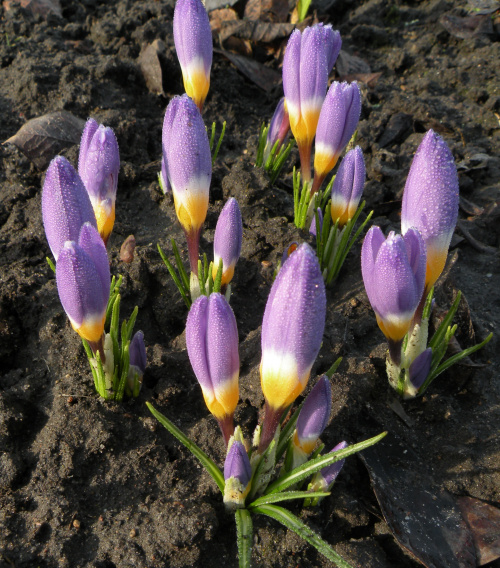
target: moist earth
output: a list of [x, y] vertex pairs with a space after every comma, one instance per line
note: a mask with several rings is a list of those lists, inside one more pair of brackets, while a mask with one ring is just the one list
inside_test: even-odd
[[[84, 351], [59, 302], [41, 218], [41, 190], [44, 174], [11, 143], [0, 147], [0, 567], [203, 567], [238, 566], [234, 519], [226, 513], [216, 485], [198, 463], [150, 414], [144, 402], [150, 401], [222, 466], [225, 449], [216, 423], [208, 412], [187, 357], [184, 332], [187, 310], [157, 251], [157, 242], [170, 257], [174, 237], [187, 263], [186, 241], [176, 220], [171, 196], [161, 194], [156, 178], [160, 169], [162, 120], [169, 98], [184, 91], [172, 35], [173, 1], [61, 1], [61, 10], [41, 14], [7, 1], [0, 8], [0, 141], [10, 139], [29, 119], [62, 109], [85, 121], [89, 116], [115, 129], [121, 158], [115, 227], [108, 246], [112, 274], [122, 275], [122, 316], [139, 307], [136, 329], [143, 329], [149, 362], [139, 398], [119, 404], [99, 400]], [[340, 355], [344, 358], [332, 381], [334, 412], [322, 439], [328, 449], [342, 440], [355, 443], [383, 431], [400, 444], [408, 475], [408, 489], [426, 487], [435, 495], [468, 496], [494, 504], [499, 502], [500, 348], [499, 188], [500, 156], [499, 25], [494, 12], [483, 17], [485, 27], [472, 32], [458, 19], [491, 2], [336, 0], [313, 6], [320, 19], [340, 30], [343, 41], [344, 75], [353, 75], [358, 64], [363, 106], [357, 141], [364, 151], [367, 167], [366, 208], [384, 231], [399, 230], [401, 195], [412, 157], [424, 133], [432, 128], [447, 140], [457, 163], [462, 201], [448, 266], [436, 289], [436, 311], [447, 309], [459, 289], [463, 295], [458, 314], [457, 342], [465, 349], [494, 332], [493, 340], [470, 360], [442, 374], [422, 397], [399, 404], [384, 375], [385, 343], [367, 299], [360, 274], [360, 242], [354, 246], [336, 283], [329, 290], [325, 336], [312, 376], [325, 372]], [[308, 241], [310, 235], [294, 228], [290, 171], [299, 161], [295, 149], [275, 185], [254, 164], [259, 126], [270, 118], [282, 92], [281, 86], [261, 88], [216, 52], [204, 118], [207, 123], [227, 121], [227, 131], [213, 173], [209, 210], [200, 247], [210, 257], [217, 215], [230, 195], [238, 200], [243, 214], [244, 244], [233, 283], [231, 303], [238, 323], [241, 361], [240, 400], [235, 419], [250, 437], [264, 406], [259, 377], [261, 319], [277, 263], [291, 240]], [[382, 513], [365, 462], [355, 456], [348, 459], [330, 495], [314, 510], [291, 509], [356, 567], [416, 568], [420, 562], [399, 546]], [[253, 566], [266, 568], [325, 567], [332, 564], [292, 532], [268, 518], [254, 517]], [[138, 62], [142, 47], [158, 39], [164, 41], [162, 96], [150, 92]], [[278, 74], [281, 41], [253, 45], [253, 58]], [[138, 243], [131, 264], [120, 261], [120, 245], [132, 233]], [[62, 152], [76, 166], [78, 143]], [[233, 8], [242, 16], [245, 5], [242, 0]], [[441, 566], [477, 566], [443, 562]]]

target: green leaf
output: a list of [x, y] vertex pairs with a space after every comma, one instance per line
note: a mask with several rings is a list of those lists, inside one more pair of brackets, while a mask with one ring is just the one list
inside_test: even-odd
[[269, 127], [266, 127], [264, 123], [263, 123], [260, 130], [257, 149], [257, 154], [255, 163], [255, 167], [262, 167], [263, 163], [263, 159], [264, 153]]
[[459, 305], [461, 297], [461, 293], [462, 292], [458, 291], [457, 295], [450, 309], [433, 336], [428, 345], [428, 346], [432, 348], [433, 352], [438, 345], [441, 344], [445, 336]]
[[213, 285], [213, 292], [218, 292], [220, 293], [221, 288], [221, 284], [223, 269], [223, 261], [222, 257], [219, 261], [219, 263], [215, 279]]
[[[217, 157], [224, 137], [226, 129], [226, 121], [224, 121], [222, 125], [222, 130], [216, 147], [212, 157], [212, 166], [213, 166]], [[212, 131], [215, 136], [215, 123], [213, 123], [213, 129]]]
[[156, 419], [179, 441], [198, 459], [212, 477], [218, 486], [222, 494], [224, 494], [225, 483], [223, 474], [212, 459], [206, 454], [178, 428], [162, 414], [158, 411], [148, 402], [146, 402], [147, 407]]
[[365, 449], [373, 445], [385, 437], [388, 432], [383, 432], [377, 436], [335, 452], [331, 452], [325, 455], [309, 461], [293, 470], [289, 473], [278, 479], [268, 486], [265, 495], [281, 492], [293, 485], [300, 482], [321, 469], [349, 456]]
[[353, 568], [350, 564], [345, 561], [339, 554], [335, 552], [331, 546], [327, 543], [306, 525], [297, 517], [284, 508], [273, 505], [261, 505], [261, 506], [253, 508], [253, 512], [271, 517], [279, 522], [287, 528], [293, 531], [302, 538], [317, 549], [320, 553], [340, 568]]
[[115, 400], [119, 402], [123, 400], [124, 393], [128, 375], [129, 367], [129, 348], [130, 342], [128, 341], [124, 344], [122, 344], [121, 363], [121, 375], [117, 387], [115, 394]]
[[331, 379], [333, 375], [337, 370], [341, 363], [343, 358], [341, 357], [339, 357], [333, 364], [325, 373], [328, 377], [330, 379]]
[[288, 442], [292, 435], [293, 434], [298, 417], [304, 401], [303, 401], [295, 411], [287, 423], [285, 427], [281, 430], [278, 442], [276, 453], [276, 462], [278, 462], [287, 448]]
[[181, 281], [176, 273], [174, 268], [166, 256], [163, 252], [159, 244], [156, 244], [160, 255], [171, 276], [181, 295], [188, 308], [191, 306], [190, 293], [185, 290]]
[[178, 271], [183, 283], [183, 287], [185, 291], [190, 291], [190, 280], [188, 275], [185, 269], [176, 243], [174, 238], [172, 238], [171, 241], [172, 248], [175, 258]]
[[251, 564], [251, 556], [253, 541], [253, 526], [251, 516], [247, 509], [239, 509], [235, 512], [235, 516], [237, 531], [237, 540], [239, 564], [239, 568], [250, 568]]
[[54, 273], [55, 275], [56, 269], [56, 268], [54, 264], [50, 258], [48, 257], [46, 257], [46, 260], [49, 266]]
[[251, 503], [248, 507], [251, 510], [256, 507], [263, 505], [275, 503], [287, 500], [291, 500], [307, 498], [318, 497], [324, 497], [330, 495], [330, 492], [325, 492], [317, 491], [319, 492], [303, 491], [292, 491], [288, 492], [275, 493], [270, 495], [264, 495], [260, 497]]

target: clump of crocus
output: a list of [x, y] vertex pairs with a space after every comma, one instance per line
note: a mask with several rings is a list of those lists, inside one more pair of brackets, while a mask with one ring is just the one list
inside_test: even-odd
[[239, 370], [238, 335], [236, 320], [231, 308], [223, 296], [218, 293], [214, 293], [209, 296], [200, 296], [193, 304], [188, 315], [186, 326], [186, 341], [189, 358], [194, 372], [201, 387], [207, 407], [217, 420], [227, 444], [234, 430], [233, 419], [239, 396], [238, 384]]
[[112, 231], [115, 219], [115, 204], [120, 164], [118, 143], [112, 129], [99, 124], [93, 119], [89, 119], [84, 129], [81, 140], [78, 168], [78, 172], [85, 186], [90, 198], [97, 222], [97, 228], [105, 244]]
[[96, 220], [88, 194], [80, 177], [68, 160], [61, 156], [56, 156], [51, 162], [47, 170], [42, 193], [42, 216], [46, 237], [56, 262], [66, 241], [78, 241], [81, 228], [84, 223], [90, 223], [93, 227], [97, 228]]
[[283, 96], [279, 102], [274, 113], [269, 126], [265, 148], [263, 161], [266, 162], [272, 150], [277, 143], [276, 149], [276, 153], [280, 151], [281, 146], [286, 143], [289, 135], [290, 127], [290, 122], [288, 112], [285, 103], [285, 99]]
[[317, 257], [309, 245], [302, 243], [283, 265], [274, 282], [269, 295], [264, 314], [262, 328], [262, 357], [260, 365], [261, 384], [266, 403], [265, 416], [260, 439], [259, 452], [263, 451], [273, 438], [281, 415], [286, 407], [291, 404], [304, 389], [307, 384], [313, 364], [319, 351], [324, 329], [326, 309], [326, 301], [325, 288]]
[[224, 289], [233, 278], [235, 266], [241, 252], [243, 228], [241, 214], [238, 203], [235, 198], [230, 198], [222, 209], [217, 222], [214, 239], [214, 253], [213, 272], [212, 276], [214, 281], [219, 267], [221, 259], [223, 263], [221, 285]]
[[459, 195], [459, 186], [457, 173], [453, 157], [445, 141], [432, 130], [428, 131], [420, 144], [414, 157], [406, 183], [403, 195], [401, 219], [401, 228], [404, 236], [412, 227], [418, 229], [425, 243], [427, 252], [427, 265], [425, 283], [425, 297], [443, 270], [452, 236], [457, 222]]
[[107, 304], [109, 297], [111, 280], [110, 276], [109, 263], [105, 246], [97, 230], [89, 223], [85, 223], [81, 229], [78, 242], [67, 240], [60, 252], [56, 266], [56, 280], [60, 300], [74, 330], [89, 343], [94, 353], [100, 352], [102, 362], [105, 362], [103, 338]]
[[191, 98], [187, 95], [173, 97], [166, 110], [162, 136], [163, 160], [169, 184], [172, 189], [177, 217], [186, 234], [191, 270], [194, 274], [198, 276], [199, 242], [202, 227], [207, 214], [212, 168], [211, 156], [207, 133], [200, 112]]
[[358, 125], [361, 109], [361, 96], [356, 81], [350, 84], [346, 82], [340, 83], [334, 82], [330, 87], [322, 106], [318, 121], [315, 145], [314, 170], [314, 179], [311, 192], [315, 193], [320, 187], [327, 174], [334, 168], [341, 154], [348, 144]]
[[128, 394], [134, 397], [138, 396], [142, 385], [144, 373], [147, 365], [147, 358], [144, 340], [144, 335], [142, 331], [137, 331], [130, 342], [129, 349], [129, 367], [127, 379], [127, 388]]
[[228, 510], [233, 511], [238, 508], [244, 507], [245, 499], [249, 492], [252, 474], [252, 470], [247, 452], [242, 442], [238, 440], [232, 440], [229, 445], [224, 465], [224, 478], [225, 482], [224, 495], [224, 502]]
[[291, 470], [305, 463], [312, 452], [318, 440], [328, 423], [331, 411], [331, 388], [328, 376], [322, 375], [305, 400], [298, 417], [295, 431], [291, 439], [286, 462], [286, 469]]
[[319, 24], [306, 28], [302, 34], [299, 30], [294, 30], [289, 38], [283, 62], [283, 88], [292, 132], [296, 140], [300, 155], [302, 176], [305, 181], [309, 181], [311, 177], [311, 147], [315, 135], [321, 108], [326, 95], [328, 76], [336, 60], [341, 48], [341, 40], [339, 32], [335, 31], [329, 26]]
[[199, 0], [177, 0], [174, 12], [173, 26], [175, 47], [182, 71], [185, 91], [193, 100], [201, 111], [210, 86], [210, 73], [213, 54], [212, 37], [209, 19], [203, 3]]
[[333, 184], [331, 194], [331, 216], [334, 223], [338, 220], [339, 227], [343, 227], [355, 214], [360, 202], [366, 178], [366, 171], [362, 149], [358, 146], [347, 153], [340, 165]]
[[400, 365], [402, 340], [409, 330], [416, 310], [422, 296], [424, 287], [426, 259], [425, 244], [419, 232], [410, 228], [405, 235], [401, 236], [391, 232], [386, 239], [379, 227], [373, 226], [368, 232], [363, 243], [361, 254], [361, 263], [363, 280], [368, 297], [376, 315], [378, 325], [387, 339], [391, 358], [396, 365]]

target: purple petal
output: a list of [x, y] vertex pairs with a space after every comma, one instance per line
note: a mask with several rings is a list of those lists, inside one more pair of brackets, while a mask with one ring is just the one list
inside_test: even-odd
[[327, 45], [327, 62], [328, 73], [329, 75], [337, 59], [341, 49], [342, 43], [341, 37], [339, 31], [332, 29], [331, 25], [323, 26], [323, 33], [324, 33]]
[[262, 347], [261, 382], [267, 402], [274, 408], [291, 403], [307, 384], [311, 368], [319, 351], [324, 329], [326, 309], [326, 299], [324, 283], [316, 255], [309, 245], [303, 243], [283, 265], [273, 284], [266, 306], [262, 326]]
[[219, 216], [216, 227], [214, 239], [214, 271], [217, 271], [220, 258], [223, 262], [223, 276], [230, 270], [232, 276], [232, 272], [241, 252], [243, 228], [242, 223], [241, 213], [237, 202], [234, 198], [230, 198], [222, 210]]
[[79, 176], [67, 159], [61, 156], [57, 156], [51, 162], [47, 171], [43, 187], [42, 198], [42, 212], [44, 228], [49, 245], [56, 261], [63, 246], [66, 241], [77, 241], [82, 225], [88, 221], [93, 227], [97, 228], [96, 220], [88, 194]]
[[73, 326], [77, 331], [82, 326], [86, 327], [87, 333], [80, 333], [84, 338], [90, 341], [97, 341], [102, 334], [107, 303], [109, 296], [109, 284], [107, 290], [102, 287], [101, 280], [93, 260], [75, 241], [67, 241], [61, 251], [56, 266], [56, 279], [59, 296], [64, 309], [70, 319]]
[[231, 445], [226, 457], [224, 467], [224, 479], [227, 480], [233, 477], [239, 480], [243, 487], [246, 487], [250, 481], [252, 475], [252, 471], [248, 455], [243, 444], [239, 441], [235, 440]]
[[323, 100], [326, 94], [328, 77], [327, 56], [327, 45], [325, 41], [325, 37], [322, 31], [322, 26], [317, 25], [310, 28], [306, 28], [302, 35], [300, 59], [300, 90], [301, 108], [302, 112], [305, 104], [315, 104], [318, 99]]
[[414, 275], [417, 289], [423, 289], [425, 281], [426, 269], [426, 247], [422, 237], [418, 230], [410, 228], [403, 237], [405, 243], [408, 260], [411, 268]]
[[209, 72], [212, 64], [213, 50], [212, 37], [208, 15], [204, 6], [200, 0], [177, 0], [175, 7], [173, 24], [175, 45], [180, 64], [184, 68], [188, 66], [194, 60], [201, 58], [207, 72]]
[[218, 389], [223, 388], [225, 384], [231, 381], [239, 371], [238, 336], [236, 321], [232, 310], [222, 294], [214, 293], [208, 298], [204, 296], [199, 297], [191, 307], [186, 324], [186, 341], [189, 358], [194, 372], [202, 387], [216, 396]]
[[376, 291], [373, 284], [373, 277], [375, 269], [375, 262], [380, 248], [385, 241], [384, 235], [379, 226], [372, 226], [368, 231], [363, 242], [361, 254], [361, 261], [362, 275], [366, 292], [369, 300], [373, 307], [376, 300]]
[[366, 171], [362, 149], [358, 146], [347, 153], [342, 160], [335, 178], [332, 189], [332, 196], [341, 195], [346, 202], [349, 208], [357, 209], [364, 187], [366, 176]]
[[[342, 459], [322, 469], [320, 473], [324, 479], [326, 487], [330, 488], [333, 484], [341, 470], [345, 462], [345, 459]], [[330, 453], [345, 449], [349, 445], [344, 441], [337, 445], [332, 449]]]
[[297, 108], [300, 113], [300, 68], [301, 46], [301, 32], [296, 28], [289, 37], [283, 61], [283, 85], [284, 93], [287, 104]]
[[[309, 230], [309, 234], [315, 237], [317, 236], [316, 219], [316, 215], [314, 215]], [[318, 215], [319, 227], [320, 232], [322, 231], [323, 223], [323, 214], [322, 210], [318, 206], [317, 211]]]
[[79, 160], [79, 174], [85, 186], [94, 205], [110, 198], [114, 204], [117, 188], [120, 164], [118, 143], [111, 128], [99, 125], [96, 130], [94, 120], [90, 119], [87, 124], [82, 137]]
[[145, 346], [144, 341], [144, 336], [142, 331], [137, 331], [134, 335], [130, 343], [129, 350], [130, 360], [130, 364], [136, 367], [144, 374], [147, 364], [147, 358]]
[[267, 136], [265, 151], [264, 155], [266, 160], [277, 141], [280, 141], [276, 151], [278, 151], [287, 138], [290, 130], [290, 125], [288, 113], [285, 104], [285, 100], [282, 96], [278, 104], [271, 120]]
[[83, 167], [83, 164], [86, 160], [87, 153], [93, 137], [99, 125], [94, 119], [90, 118], [87, 121], [83, 131], [80, 143], [79, 161], [78, 166], [79, 171], [81, 171]]
[[330, 382], [327, 376], [323, 375], [307, 397], [303, 405], [298, 418], [296, 427], [298, 438], [301, 444], [305, 442], [315, 443], [326, 427], [330, 418], [331, 406], [331, 389]]
[[432, 349], [429, 347], [417, 356], [411, 364], [409, 368], [409, 377], [412, 384], [418, 391], [427, 378], [431, 369], [432, 357]]
[[81, 229], [78, 242], [79, 246], [92, 258], [101, 282], [101, 286], [103, 290], [110, 289], [111, 282], [109, 261], [106, 248], [102, 239], [97, 230], [89, 223], [85, 223]]

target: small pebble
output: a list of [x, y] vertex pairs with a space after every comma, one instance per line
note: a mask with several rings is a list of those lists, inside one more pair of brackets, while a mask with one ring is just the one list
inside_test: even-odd
[[81, 525], [80, 521], [78, 519], [74, 519], [72, 524], [75, 529], [80, 529]]
[[129, 535], [130, 538], [134, 538], [135, 537], [137, 533], [136, 529], [131, 529]]

